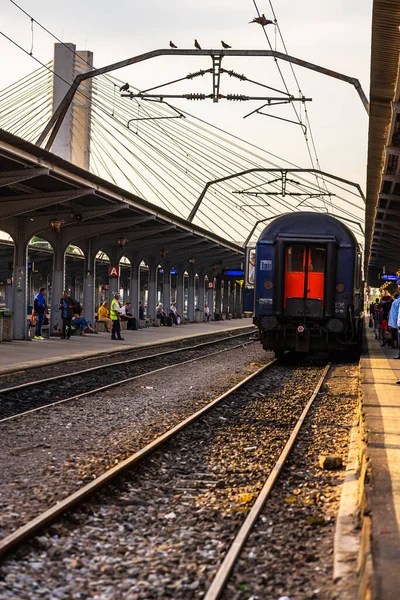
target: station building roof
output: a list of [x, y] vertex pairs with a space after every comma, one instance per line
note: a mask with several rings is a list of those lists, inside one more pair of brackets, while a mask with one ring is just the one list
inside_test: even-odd
[[127, 239], [126, 252], [138, 252], [141, 258], [159, 256], [162, 249], [168, 252], [167, 260], [174, 265], [183, 264], [191, 259], [196, 259], [196, 268], [208, 268], [215, 264], [222, 268], [239, 268], [243, 260], [243, 247], [193, 224], [87, 171], [82, 169], [39, 147], [0, 129], [0, 228], [10, 233], [7, 223], [16, 218], [25, 217], [36, 225], [34, 234], [46, 238], [50, 222], [55, 216], [64, 222], [62, 229], [69, 242], [78, 245], [86, 243], [89, 238], [95, 241], [99, 249], [117, 244], [117, 238], [122, 235]]
[[396, 273], [400, 266], [400, 107], [399, 63], [400, 43], [400, 3], [396, 0], [373, 0], [372, 30], [369, 134], [368, 143], [365, 264], [368, 266], [367, 282], [374, 286], [379, 286], [383, 282], [378, 279], [379, 273]]

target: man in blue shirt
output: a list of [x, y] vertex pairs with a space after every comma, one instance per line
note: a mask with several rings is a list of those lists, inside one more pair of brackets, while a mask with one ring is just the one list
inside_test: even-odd
[[34, 340], [44, 340], [41, 334], [41, 331], [43, 324], [47, 306], [45, 299], [46, 290], [42, 287], [36, 295], [34, 299], [34, 308], [36, 319], [36, 326]]
[[64, 290], [62, 298], [60, 299], [59, 308], [62, 318], [63, 323], [62, 334], [61, 339], [70, 339], [72, 317], [74, 316], [76, 302], [69, 296], [68, 291]]
[[[400, 308], [400, 297], [397, 293], [397, 298], [393, 302], [390, 309], [388, 321], [388, 326], [392, 331], [397, 333], [397, 337], [398, 355], [394, 359], [400, 359], [400, 337], [398, 329], [399, 314]], [[398, 288], [399, 293], [400, 291], [400, 279], [398, 279], [397, 282]]]

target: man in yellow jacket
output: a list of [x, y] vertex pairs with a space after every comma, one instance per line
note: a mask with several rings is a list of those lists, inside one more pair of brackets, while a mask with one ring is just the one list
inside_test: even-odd
[[112, 327], [111, 340], [122, 340], [125, 339], [121, 337], [120, 321], [119, 317], [120, 303], [119, 304], [120, 294], [115, 292], [114, 298], [111, 303], [110, 310], [110, 317], [112, 321]]

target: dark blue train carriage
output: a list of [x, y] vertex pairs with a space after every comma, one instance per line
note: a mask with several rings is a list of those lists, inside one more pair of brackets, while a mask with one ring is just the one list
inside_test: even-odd
[[249, 254], [246, 277], [250, 285], [254, 282], [254, 323], [259, 329], [264, 350], [273, 350], [278, 357], [288, 350], [302, 352], [357, 350], [361, 341], [363, 296], [361, 273], [361, 254], [359, 246], [352, 232], [341, 222], [327, 214], [304, 212], [286, 214], [278, 217], [266, 227], [258, 241], [255, 252]]

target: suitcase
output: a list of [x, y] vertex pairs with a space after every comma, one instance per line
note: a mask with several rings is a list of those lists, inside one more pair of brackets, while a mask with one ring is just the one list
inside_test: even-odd
[[173, 325], [173, 321], [172, 317], [168, 316], [166, 319], [166, 323], [168, 327], [169, 325], [169, 327]]

